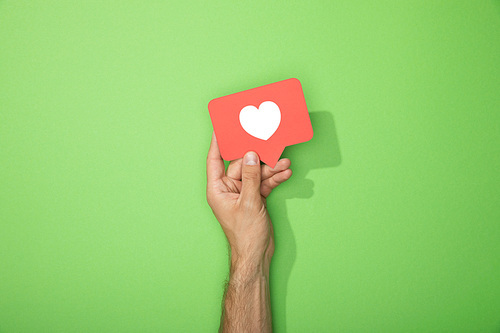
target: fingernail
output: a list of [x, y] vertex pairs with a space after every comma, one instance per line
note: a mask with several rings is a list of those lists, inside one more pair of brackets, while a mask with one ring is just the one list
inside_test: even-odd
[[248, 152], [244, 157], [244, 164], [247, 165], [257, 165], [259, 160], [257, 154], [254, 152]]

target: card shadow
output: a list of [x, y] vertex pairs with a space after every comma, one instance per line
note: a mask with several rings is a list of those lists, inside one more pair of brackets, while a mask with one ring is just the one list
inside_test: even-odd
[[288, 283], [296, 258], [297, 251], [295, 238], [287, 211], [287, 199], [311, 199], [314, 195], [314, 182], [306, 177], [311, 170], [337, 167], [341, 164], [341, 155], [333, 115], [326, 111], [309, 112], [314, 132], [313, 139], [307, 142], [292, 146], [286, 148], [282, 156], [290, 159], [292, 163], [291, 168], [293, 172], [291, 179], [280, 186], [270, 197], [268, 201], [268, 208], [273, 224], [275, 240], [275, 253], [272, 260], [270, 276], [271, 302], [273, 321], [273, 330], [277, 332], [286, 332]]

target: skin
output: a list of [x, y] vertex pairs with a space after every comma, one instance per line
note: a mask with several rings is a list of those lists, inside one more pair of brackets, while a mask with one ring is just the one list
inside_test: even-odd
[[255, 152], [247, 152], [243, 158], [231, 162], [226, 171], [220, 153], [215, 135], [213, 135], [207, 159], [207, 200], [222, 228], [228, 240], [230, 251], [230, 267], [229, 280], [225, 294], [219, 332], [272, 332], [272, 324], [269, 285], [269, 269], [274, 250], [274, 240], [272, 224], [266, 206], [266, 199], [277, 186], [290, 178], [292, 174], [289, 159], [281, 159], [274, 168], [260, 164], [258, 156]]

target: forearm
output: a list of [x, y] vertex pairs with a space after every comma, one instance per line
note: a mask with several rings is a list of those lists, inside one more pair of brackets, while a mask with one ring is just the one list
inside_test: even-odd
[[231, 260], [230, 278], [225, 296], [223, 314], [221, 321], [221, 331], [225, 333], [230, 332], [271, 332], [272, 328], [269, 281], [269, 267], [270, 261], [266, 260], [256, 263], [240, 260]]

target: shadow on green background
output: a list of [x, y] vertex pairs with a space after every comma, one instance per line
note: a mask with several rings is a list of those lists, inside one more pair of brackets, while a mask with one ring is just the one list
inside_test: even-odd
[[[341, 156], [338, 138], [332, 113], [325, 111], [312, 111], [310, 116], [314, 132], [313, 139], [304, 143], [287, 147], [282, 156], [291, 159], [293, 173], [291, 186], [287, 183], [283, 184], [283, 188], [276, 194], [268, 208], [272, 217], [275, 234], [276, 251], [272, 261], [270, 282], [271, 286], [273, 321], [274, 328], [281, 332], [286, 332], [287, 300], [289, 279], [293, 269], [297, 254], [296, 240], [287, 211], [287, 206], [290, 199], [310, 199], [314, 194], [314, 181], [306, 177], [311, 170], [338, 167], [341, 162]], [[302, 221], [307, 223], [312, 221]]]

